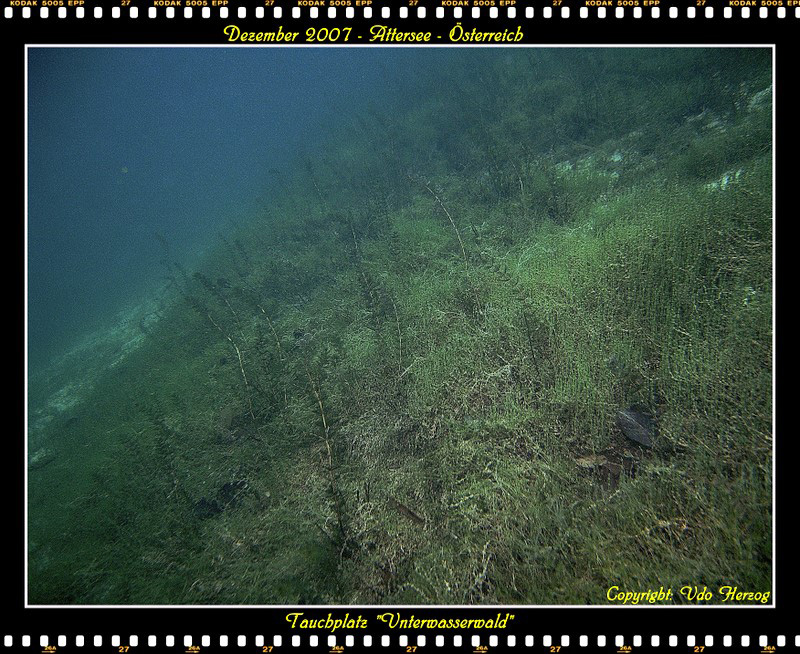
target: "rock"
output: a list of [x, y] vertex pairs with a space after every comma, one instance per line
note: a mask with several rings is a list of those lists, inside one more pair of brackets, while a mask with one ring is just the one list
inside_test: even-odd
[[648, 415], [631, 407], [617, 413], [616, 423], [625, 436], [645, 447], [652, 448], [654, 444], [653, 441], [656, 431], [656, 426], [652, 418]]

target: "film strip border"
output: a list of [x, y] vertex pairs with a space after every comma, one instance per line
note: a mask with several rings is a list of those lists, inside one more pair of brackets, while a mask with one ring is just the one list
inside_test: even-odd
[[[229, 0], [150, 0], [151, 6], [135, 6], [128, 0], [120, 0], [121, 7], [88, 6], [87, 0], [7, 0], [1, 16], [6, 19], [58, 18], [101, 19], [108, 17], [115, 19], [166, 18], [239, 19], [254, 18], [259, 19], [272, 18], [276, 20], [308, 18], [314, 20], [326, 18], [330, 20], [377, 19], [456, 19], [506, 19], [513, 20], [589, 18], [637, 19], [648, 18], [729, 19], [800, 18], [800, 0], [723, 0], [728, 6], [712, 6], [709, 0], [696, 0], [693, 6], [663, 6], [663, 0], [584, 0], [584, 6], [574, 7], [564, 5], [562, 0], [553, 0], [551, 6], [516, 6], [516, 0], [468, 0], [473, 2], [496, 3], [501, 6], [437, 6], [374, 7], [371, 0], [338, 0], [352, 6], [309, 6], [314, 0], [307, 0], [294, 7], [271, 6], [232, 7]], [[451, 5], [461, 0], [445, 0], [445, 4]]]
[[19, 651], [20, 646], [34, 651], [51, 652], [70, 647], [86, 650], [104, 648], [125, 654], [137, 649], [162, 651], [166, 649], [187, 654], [215, 647], [233, 651], [256, 647], [263, 653], [269, 653], [279, 648], [288, 650], [307, 647], [334, 652], [356, 647], [373, 648], [378, 651], [384, 648], [399, 647], [408, 652], [418, 652], [418, 648], [465, 648], [461, 651], [481, 652], [501, 647], [521, 649], [540, 647], [551, 653], [565, 654], [568, 649], [590, 651], [606, 650], [624, 654], [643, 647], [666, 651], [686, 651], [707, 654], [711, 650], [747, 649], [767, 654], [782, 651], [790, 651], [800, 648], [800, 636], [728, 635], [721, 636], [671, 635], [595, 636], [581, 635], [573, 638], [568, 635], [536, 637], [532, 635], [413, 635], [348, 635], [340, 636], [332, 635], [253, 636], [239, 635], [201, 636], [197, 638], [188, 635], [144, 636], [72, 636], [4, 636], [0, 650]]

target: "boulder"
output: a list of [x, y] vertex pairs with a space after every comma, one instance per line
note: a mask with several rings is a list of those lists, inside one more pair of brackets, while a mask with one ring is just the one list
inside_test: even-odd
[[616, 423], [626, 437], [647, 448], [652, 448], [654, 444], [654, 438], [656, 434], [656, 426], [652, 417], [643, 412], [630, 407], [630, 408], [617, 412]]

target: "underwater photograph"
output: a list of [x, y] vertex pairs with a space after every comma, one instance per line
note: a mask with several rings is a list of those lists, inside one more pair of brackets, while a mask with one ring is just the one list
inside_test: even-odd
[[769, 598], [773, 585], [773, 55], [769, 47], [237, 47], [31, 47], [27, 48], [26, 417], [27, 606], [112, 606], [477, 605], [576, 606], [620, 604], [619, 592], [674, 589], [669, 604], [757, 604], [752, 596], [696, 598], [677, 589], [734, 587]]

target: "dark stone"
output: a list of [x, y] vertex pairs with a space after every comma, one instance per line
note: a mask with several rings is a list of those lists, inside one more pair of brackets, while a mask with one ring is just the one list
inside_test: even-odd
[[195, 517], [201, 520], [210, 518], [220, 513], [223, 509], [216, 500], [209, 500], [204, 497], [195, 503], [193, 510]]
[[652, 448], [654, 444], [653, 439], [656, 433], [656, 426], [652, 417], [645, 413], [637, 410], [632, 407], [618, 412], [616, 422], [617, 425], [626, 437], [634, 441], [647, 448]]

